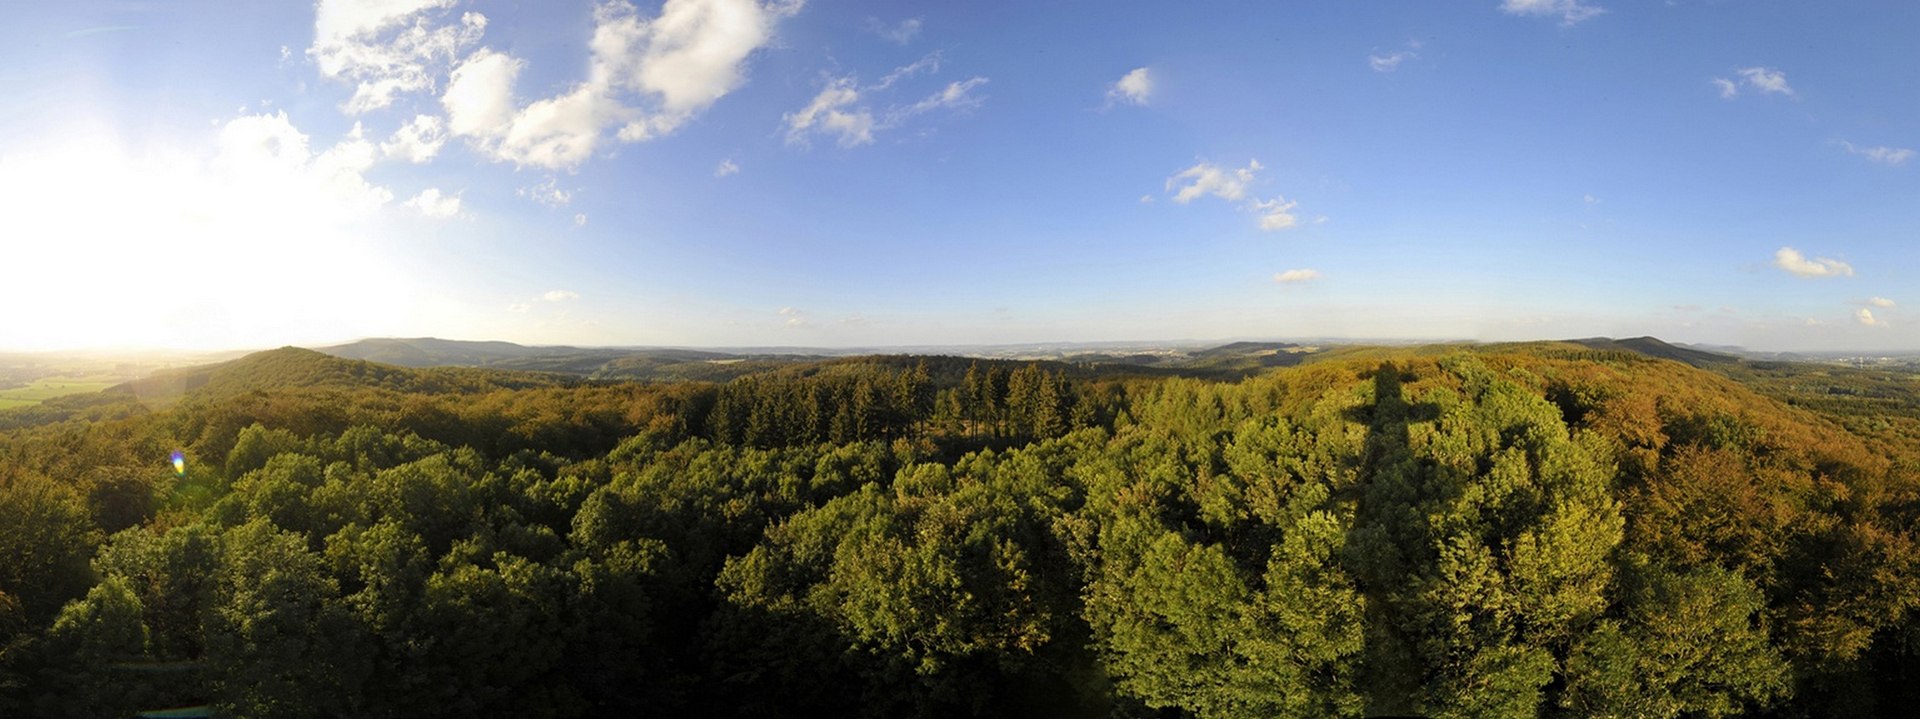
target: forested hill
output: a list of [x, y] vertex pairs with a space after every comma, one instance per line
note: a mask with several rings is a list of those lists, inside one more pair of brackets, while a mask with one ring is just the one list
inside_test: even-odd
[[1644, 336], [1624, 339], [1600, 338], [1577, 339], [1572, 342], [1592, 349], [1628, 351], [1656, 358], [1669, 359], [1700, 367], [1738, 362], [1738, 357], [1674, 345], [1653, 337]]
[[[1892, 716], [1920, 702], [1920, 408], [1912, 381], [1822, 368], [1709, 363], [1713, 371], [1650, 356], [1647, 342], [1595, 348], [1577, 344], [1332, 349], [1234, 381], [1109, 372], [1106, 365], [902, 357], [783, 362], [722, 382], [605, 382], [560, 375], [456, 368], [411, 369], [286, 348], [85, 400], [0, 413], [0, 717], [129, 716], [136, 710], [207, 703], [229, 716], [894, 716], [1199, 717], [1416, 715], [1458, 717]], [[1234, 356], [1273, 357], [1290, 348], [1257, 346]]]
[[202, 397], [220, 397], [244, 393], [291, 389], [334, 389], [369, 388], [412, 393], [467, 392], [552, 385], [567, 382], [570, 378], [529, 372], [479, 371], [451, 367], [414, 370], [383, 363], [338, 358], [317, 351], [289, 347], [254, 353], [238, 359], [207, 366], [170, 371], [108, 389], [116, 393], [130, 393], [146, 399], [173, 399], [190, 393]]

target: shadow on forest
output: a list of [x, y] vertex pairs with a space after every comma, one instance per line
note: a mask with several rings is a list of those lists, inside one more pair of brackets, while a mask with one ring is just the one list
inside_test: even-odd
[[1395, 364], [1386, 361], [1373, 372], [1374, 398], [1372, 405], [1355, 409], [1349, 418], [1369, 424], [1363, 455], [1355, 520], [1348, 535], [1347, 562], [1366, 601], [1366, 631], [1359, 685], [1365, 688], [1367, 716], [1416, 716], [1426, 670], [1411, 639], [1400, 630], [1398, 621], [1417, 594], [1416, 582], [1433, 573], [1437, 557], [1423, 507], [1459, 494], [1460, 486], [1442, 482], [1410, 452], [1411, 424], [1437, 420], [1439, 407], [1431, 403], [1408, 403], [1401, 382], [1409, 380]]

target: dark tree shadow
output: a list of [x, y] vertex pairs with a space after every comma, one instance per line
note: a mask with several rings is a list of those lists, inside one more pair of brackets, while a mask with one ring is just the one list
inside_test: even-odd
[[1437, 404], [1407, 402], [1401, 382], [1413, 379], [1390, 361], [1374, 370], [1374, 403], [1354, 410], [1349, 418], [1370, 426], [1364, 448], [1354, 523], [1349, 533], [1346, 558], [1349, 570], [1367, 600], [1365, 644], [1358, 684], [1366, 698], [1367, 716], [1416, 716], [1428, 671], [1415, 645], [1416, 638], [1404, 635], [1399, 619], [1407, 609], [1419, 577], [1430, 575], [1438, 560], [1424, 511], [1431, 502], [1459, 492], [1459, 487], [1436, 481], [1434, 471], [1410, 451], [1411, 424], [1434, 421], [1440, 413]]

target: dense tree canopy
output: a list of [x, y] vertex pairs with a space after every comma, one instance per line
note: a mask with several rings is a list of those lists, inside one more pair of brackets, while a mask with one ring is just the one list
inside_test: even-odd
[[[1707, 371], [1623, 352], [1550, 347], [1346, 352], [1239, 381], [1097, 376], [1059, 365], [891, 357], [774, 369], [720, 383], [620, 384], [472, 370], [414, 370], [285, 350], [107, 395], [0, 414], [0, 716], [99, 716], [203, 702], [237, 716], [1364, 716], [1877, 716], [1920, 701], [1920, 435], [1877, 405], [1799, 402], [1772, 366]], [[164, 463], [175, 447], [190, 457], [182, 477]]]

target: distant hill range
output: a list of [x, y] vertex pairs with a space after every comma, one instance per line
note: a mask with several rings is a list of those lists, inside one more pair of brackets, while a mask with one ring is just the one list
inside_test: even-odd
[[285, 389], [367, 388], [399, 392], [458, 393], [571, 384], [585, 381], [724, 382], [752, 373], [809, 374], [838, 371], [845, 366], [876, 363], [901, 368], [923, 363], [937, 383], [957, 383], [973, 365], [1008, 367], [1038, 361], [1046, 370], [1080, 378], [1181, 376], [1231, 380], [1278, 368], [1325, 360], [1461, 351], [1621, 352], [1679, 362], [1727, 373], [1774, 359], [1757, 357], [1744, 358], [1644, 337], [1483, 344], [1473, 343], [1400, 344], [1240, 341], [1223, 344], [1123, 342], [853, 349], [771, 348], [732, 351], [682, 348], [529, 346], [500, 341], [466, 341], [431, 338], [378, 338], [316, 349], [289, 347], [253, 353], [227, 362], [163, 370], [92, 394], [62, 397], [16, 411], [15, 424], [41, 415], [64, 417], [103, 401], [130, 396], [149, 406], [164, 406], [190, 398], [210, 399]]
[[756, 354], [673, 348], [640, 348], [549, 346], [527, 346], [501, 341], [467, 341], [432, 338], [374, 338], [315, 350], [336, 357], [416, 368], [435, 367], [467, 367], [507, 370], [560, 373], [593, 379], [622, 380], [699, 380], [720, 381], [797, 362], [827, 359], [825, 354]]
[[315, 350], [332, 356], [415, 368], [448, 366], [563, 373], [591, 379], [662, 381], [704, 380], [725, 381], [738, 376], [806, 363], [841, 361], [856, 356], [913, 355], [978, 358], [984, 360], [1048, 361], [1109, 370], [1161, 370], [1147, 373], [1211, 376], [1242, 375], [1267, 368], [1296, 365], [1321, 348], [1286, 342], [1237, 342], [1216, 346], [1187, 344], [1109, 343], [835, 349], [775, 348], [733, 351], [677, 348], [530, 346], [498, 341], [465, 341], [434, 338], [374, 338]]
[[[529, 346], [500, 341], [467, 341], [432, 338], [374, 338], [315, 350], [336, 357], [414, 368], [459, 367], [558, 373], [599, 380], [680, 381], [692, 380], [725, 381], [744, 375], [810, 363], [842, 361], [855, 356], [902, 355], [956, 356], [1000, 360], [1045, 360], [1098, 370], [1222, 377], [1242, 376], [1270, 368], [1298, 365], [1335, 345], [1272, 341], [1240, 341], [1217, 345], [1194, 343], [1104, 343], [1003, 346], [957, 346], [843, 349], [779, 348], [736, 350], [628, 347]], [[1668, 343], [1651, 336], [1624, 339], [1592, 338], [1565, 341], [1569, 344], [1600, 351], [1622, 351], [1700, 366], [1739, 361], [1734, 356]]]

